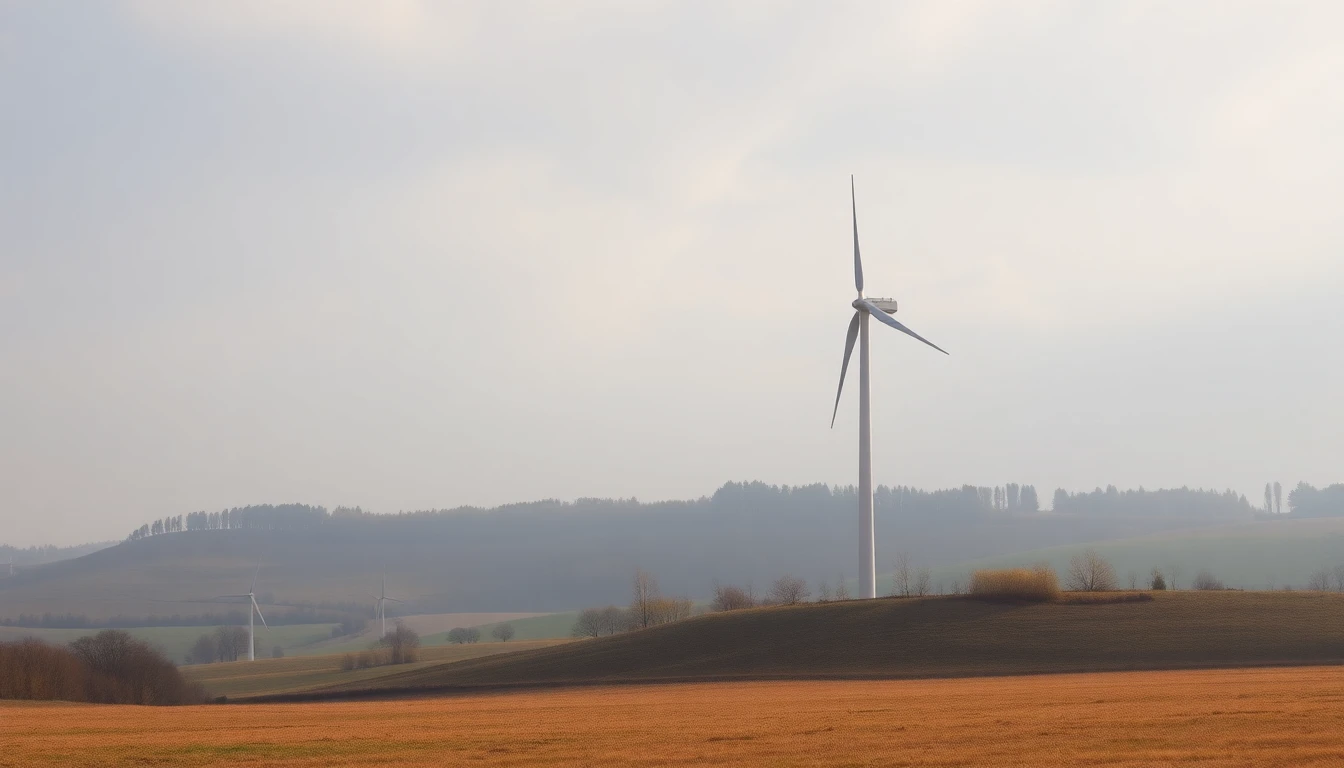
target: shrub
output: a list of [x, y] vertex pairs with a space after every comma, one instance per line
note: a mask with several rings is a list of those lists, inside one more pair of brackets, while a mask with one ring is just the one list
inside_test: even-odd
[[1053, 570], [1042, 564], [1032, 568], [1025, 568], [990, 570], [976, 570], [972, 576], [969, 594], [981, 599], [1035, 602], [1046, 602], [1056, 599], [1059, 595], [1059, 587], [1057, 577]]
[[754, 607], [756, 602], [748, 590], [736, 586], [715, 584], [713, 586], [714, 596], [711, 608], [717, 612], [745, 609]]
[[203, 690], [198, 686], [187, 683], [175, 665], [156, 648], [119, 630], [104, 630], [96, 635], [79, 638], [67, 648], [51, 646], [34, 639], [0, 644], [0, 698], [55, 699], [101, 703], [160, 705], [193, 703], [205, 700]]
[[1165, 591], [1167, 587], [1165, 579], [1162, 573], [1159, 569], [1154, 568], [1151, 574], [1150, 583], [1150, 589], [1157, 591]]

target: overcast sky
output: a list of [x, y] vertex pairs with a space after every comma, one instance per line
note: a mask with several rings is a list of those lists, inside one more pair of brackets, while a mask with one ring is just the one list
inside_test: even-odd
[[728, 480], [856, 483], [857, 379], [851, 378], [834, 431], [828, 427], [852, 296], [849, 174], [855, 174], [868, 295], [897, 297], [902, 321], [952, 353], [947, 358], [889, 329], [873, 327], [875, 482], [933, 487], [1033, 482], [1047, 503], [1053, 488], [1231, 486], [1258, 502], [1264, 481], [1344, 481], [1344, 7], [1337, 3], [696, 3], [164, 2], [0, 4], [0, 542], [24, 545], [118, 538], [151, 517], [254, 503], [302, 502], [390, 511], [576, 496], [700, 497]]

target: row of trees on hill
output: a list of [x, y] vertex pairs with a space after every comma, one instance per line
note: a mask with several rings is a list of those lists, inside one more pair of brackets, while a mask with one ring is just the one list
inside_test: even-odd
[[[0, 617], [0, 626], [73, 629], [106, 628], [214, 626], [232, 624], [246, 624], [247, 614], [243, 609], [215, 613], [132, 616], [119, 615], [108, 618], [92, 618], [83, 614], [64, 613], [20, 614], [16, 617]], [[271, 626], [361, 621], [356, 612], [369, 610], [361, 605], [351, 604], [336, 608], [317, 608], [310, 605], [288, 606], [286, 610], [267, 615]], [[259, 596], [259, 600], [263, 605], [273, 603], [273, 599]]]
[[279, 505], [256, 505], [211, 512], [200, 511], [162, 518], [143, 525], [128, 536], [128, 540], [137, 540], [162, 534], [186, 531], [240, 529], [260, 529], [267, 530], [308, 528], [325, 523], [331, 517], [324, 507], [299, 504], [283, 504]]
[[1149, 490], [1143, 489], [1119, 491], [1113, 484], [1104, 489], [1098, 488], [1090, 492], [1069, 493], [1063, 489], [1056, 489], [1052, 504], [1054, 513], [1115, 517], [1134, 516], [1232, 519], [1252, 517], [1254, 510], [1245, 496], [1231, 490], [1217, 491], [1189, 488]]
[[52, 646], [35, 639], [0, 643], [0, 699], [60, 700], [115, 704], [159, 705], [196, 703], [205, 700], [201, 687], [186, 682], [175, 665], [149, 644], [119, 630], [105, 630], [95, 635], [79, 638], [66, 647]]
[[[142, 525], [128, 536], [133, 540], [183, 531], [255, 529], [303, 529], [336, 522], [435, 517], [487, 511], [472, 507], [377, 515], [358, 508], [338, 507], [333, 513], [320, 506], [284, 504], [240, 507], [213, 512], [202, 511], [162, 518]], [[1053, 512], [1118, 517], [1174, 515], [1185, 517], [1225, 518], [1250, 515], [1254, 511], [1245, 497], [1234, 492], [1183, 488], [1152, 491], [1143, 489], [1120, 491], [1114, 485], [1076, 494], [1057, 488], [1053, 498]], [[875, 512], [891, 517], [915, 519], [973, 517], [999, 512], [1032, 514], [1041, 510], [1037, 489], [1030, 484], [1008, 483], [1001, 486], [968, 486], [930, 491], [906, 486], [879, 486], [874, 493]], [[552, 500], [506, 505], [489, 510], [504, 515], [545, 508], [592, 510], [678, 505], [689, 508], [704, 506], [755, 510], [776, 509], [786, 517], [792, 509], [822, 510], [835, 499], [857, 495], [854, 486], [832, 487], [822, 484], [795, 486], [729, 482], [707, 499], [642, 505], [635, 499], [602, 499], [584, 498], [569, 502]], [[1331, 509], [1327, 514], [1344, 514], [1344, 486], [1333, 486], [1321, 492], [1302, 482], [1289, 498], [1295, 509]], [[1266, 487], [1267, 507], [1272, 487]]]

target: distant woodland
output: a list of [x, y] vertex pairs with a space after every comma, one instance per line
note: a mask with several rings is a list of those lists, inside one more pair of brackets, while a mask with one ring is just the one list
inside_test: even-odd
[[[699, 500], [644, 503], [634, 499], [545, 500], [486, 509], [472, 507], [380, 514], [344, 507], [330, 509], [300, 504], [264, 505], [188, 513], [145, 523], [117, 546], [76, 559], [0, 574], [1, 619], [26, 625], [79, 627], [83, 622], [131, 624], [154, 614], [154, 624], [210, 624], [237, 606], [213, 606], [200, 602], [244, 589], [258, 563], [263, 563], [258, 589], [269, 622], [298, 621], [314, 609], [367, 612], [384, 570], [404, 612], [558, 611], [623, 602], [631, 573], [640, 568], [655, 575], [667, 595], [708, 596], [715, 583], [766, 586], [786, 573], [812, 584], [838, 584], [855, 577], [859, 532], [856, 488], [823, 485], [789, 486], [731, 482]], [[1264, 518], [1275, 509], [1234, 492], [1196, 489], [1055, 491], [1050, 510], [1041, 510], [1043, 498], [1030, 483], [934, 490], [881, 486], [874, 492], [879, 572], [889, 573], [902, 556], [912, 569], [935, 568], [1036, 549], [1141, 536]], [[1302, 483], [1284, 496], [1287, 517], [1344, 515], [1344, 485], [1318, 489]]]

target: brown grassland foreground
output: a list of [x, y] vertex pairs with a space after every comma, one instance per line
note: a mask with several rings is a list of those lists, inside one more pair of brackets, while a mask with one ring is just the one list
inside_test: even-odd
[[1043, 676], [887, 681], [799, 681], [638, 685], [400, 700], [162, 708], [46, 703], [0, 703], [0, 766], [122, 766], [137, 765], [328, 766], [480, 765], [639, 766], [745, 765], [776, 766], [1070, 766], [1075, 765], [1344, 766], [1344, 667], [1292, 667], [1227, 670], [1096, 673]]

